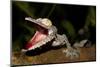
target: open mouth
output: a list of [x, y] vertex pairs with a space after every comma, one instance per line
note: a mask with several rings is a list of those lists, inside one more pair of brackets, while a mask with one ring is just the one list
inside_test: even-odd
[[31, 50], [41, 46], [44, 44], [40, 44], [42, 40], [43, 41], [48, 35], [48, 29], [46, 29], [43, 27], [37, 24], [34, 24], [34, 26], [36, 29], [36, 31], [34, 35], [27, 44], [26, 43], [25, 49]]

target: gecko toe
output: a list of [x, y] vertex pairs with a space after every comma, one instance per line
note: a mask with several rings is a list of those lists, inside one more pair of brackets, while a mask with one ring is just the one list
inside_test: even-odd
[[80, 51], [76, 49], [70, 48], [72, 49], [66, 49], [62, 51], [66, 54], [66, 57], [70, 57], [70, 59], [79, 58], [80, 54]]

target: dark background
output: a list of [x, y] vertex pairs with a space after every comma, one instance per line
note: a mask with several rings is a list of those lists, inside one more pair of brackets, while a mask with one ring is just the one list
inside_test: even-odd
[[28, 23], [25, 21], [25, 17], [31, 17], [35, 19], [40, 18], [49, 18], [52, 22], [58, 29], [58, 33], [61, 34], [66, 34], [70, 42], [71, 43], [73, 44], [74, 42], [79, 41], [83, 39], [89, 39], [92, 43], [96, 43], [96, 6], [79, 5], [65, 4], [59, 4], [43, 3], [29, 2], [13, 1], [12, 4], [12, 49], [15, 51], [17, 51], [23, 48], [23, 44], [24, 46], [30, 38], [34, 35], [35, 31], [34, 27], [32, 27], [32, 24]]

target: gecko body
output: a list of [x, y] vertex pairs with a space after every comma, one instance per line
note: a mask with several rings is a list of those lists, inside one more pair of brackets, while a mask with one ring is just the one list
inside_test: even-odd
[[67, 36], [64, 34], [61, 35], [57, 33], [57, 29], [56, 26], [52, 25], [52, 24], [51, 20], [50, 20], [46, 18], [41, 19], [43, 18], [35, 19], [33, 19], [29, 17], [27, 17], [24, 19], [30, 22], [33, 22], [34, 26], [38, 29], [37, 30], [35, 34], [26, 45], [26, 49], [23, 49], [22, 52], [26, 52], [32, 50], [36, 50], [34, 49], [39, 48], [47, 43], [52, 41], [51, 45], [53, 46], [66, 45], [66, 50], [63, 50], [64, 54], [65, 52], [66, 57], [70, 57], [71, 59], [75, 57], [77, 57], [78, 58], [80, 54], [80, 51], [78, 49], [74, 49], [69, 42]]

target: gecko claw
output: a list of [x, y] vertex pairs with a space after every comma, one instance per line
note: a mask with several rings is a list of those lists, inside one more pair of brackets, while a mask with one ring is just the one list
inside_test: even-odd
[[70, 57], [70, 59], [79, 58], [80, 54], [80, 51], [76, 49], [70, 48], [72, 49], [67, 49], [63, 50], [63, 53], [67, 54], [66, 55], [66, 57]]

